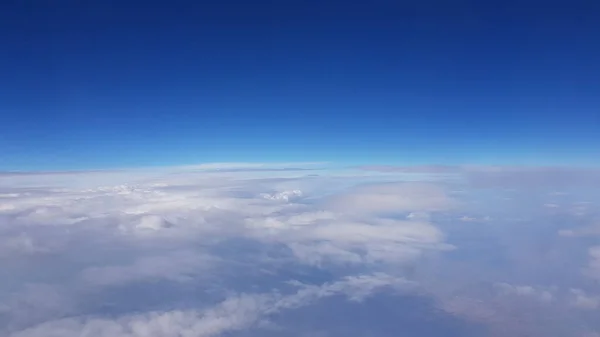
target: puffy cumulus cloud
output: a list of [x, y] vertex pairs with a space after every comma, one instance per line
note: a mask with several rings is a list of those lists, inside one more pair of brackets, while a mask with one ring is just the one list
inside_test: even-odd
[[302, 191], [298, 190], [293, 190], [291, 191], [285, 191], [271, 194], [269, 193], [261, 193], [260, 196], [266, 199], [273, 200], [279, 200], [287, 202], [297, 199], [301, 198], [303, 194]]

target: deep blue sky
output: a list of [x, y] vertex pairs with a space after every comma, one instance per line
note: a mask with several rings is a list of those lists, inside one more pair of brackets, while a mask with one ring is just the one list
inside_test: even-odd
[[600, 144], [600, 6], [592, 1], [298, 1], [292, 0], [262, 1], [15, 1], [0, 1], [0, 170], [78, 169], [180, 164], [219, 161], [332, 161], [342, 163], [454, 163], [597, 164]]

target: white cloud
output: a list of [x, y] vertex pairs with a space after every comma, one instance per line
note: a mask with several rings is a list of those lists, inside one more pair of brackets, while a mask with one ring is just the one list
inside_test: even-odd
[[587, 226], [573, 229], [565, 229], [561, 230], [558, 232], [560, 236], [571, 237], [579, 237], [596, 236], [600, 236], [600, 225], [589, 225], [591, 226]]
[[[5, 295], [0, 303], [0, 326], [5, 325], [5, 328], [12, 330], [18, 329], [22, 327], [57, 318], [72, 313], [74, 306], [74, 302], [64, 287], [40, 283], [25, 283], [19, 291], [11, 294]], [[0, 333], [2, 333], [2, 328], [0, 328]]]
[[[202, 167], [202, 172], [155, 170], [135, 178], [135, 171], [76, 173], [76, 179], [68, 174], [32, 175], [21, 176], [15, 185], [0, 188], [2, 202], [11, 205], [0, 209], [0, 258], [8, 276], [0, 286], [0, 299], [11, 298], [1, 309], [4, 320], [20, 321], [7, 327], [39, 326], [22, 332], [22, 336], [51, 335], [127, 336], [167, 335], [185, 331], [193, 336], [210, 336], [254, 324], [258, 317], [337, 293], [343, 293], [356, 300], [367, 295], [376, 288], [396, 282], [383, 274], [347, 278], [339, 283], [327, 283], [321, 287], [301, 285], [297, 294], [285, 296], [269, 294], [234, 297], [211, 310], [194, 309], [161, 311], [143, 314], [123, 314], [117, 320], [95, 317], [94, 312], [105, 305], [96, 301], [104, 296], [114, 296], [124, 289], [143, 289], [143, 285], [167, 287], [213, 287], [216, 293], [236, 290], [219, 287], [220, 282], [235, 282], [227, 278], [258, 265], [268, 269], [274, 261], [325, 268], [328, 264], [360, 266], [360, 270], [378, 269], [381, 262], [391, 265], [417, 260], [425, 251], [436, 251], [448, 248], [443, 233], [431, 223], [428, 215], [407, 219], [391, 219], [380, 213], [399, 211], [428, 214], [448, 208], [452, 203], [443, 190], [428, 184], [382, 184], [354, 187], [363, 181], [352, 175], [313, 177], [304, 178], [296, 173], [278, 172], [275, 178], [244, 169], [274, 167], [217, 164]], [[56, 289], [51, 310], [31, 311], [30, 318], [23, 314], [32, 293], [26, 284], [44, 284], [45, 289]], [[126, 310], [128, 298], [110, 298], [118, 310]], [[369, 199], [373, 204], [360, 206], [353, 203]], [[59, 313], [68, 314], [71, 318], [57, 320]], [[277, 255], [270, 256], [269, 249], [279, 249]], [[78, 318], [77, 312], [84, 309], [86, 314]], [[233, 311], [231, 302], [242, 307]], [[69, 184], [69, 177], [78, 181]]]
[[543, 288], [526, 285], [514, 285], [506, 283], [497, 283], [496, 285], [503, 293], [529, 297], [544, 302], [552, 302], [555, 298], [552, 290]]
[[589, 295], [581, 289], [570, 289], [570, 294], [571, 296], [570, 301], [570, 305], [574, 307], [582, 309], [591, 310], [596, 309], [600, 307], [600, 296], [595, 296]]
[[294, 295], [283, 298], [278, 304], [283, 307], [290, 308], [300, 306], [304, 303], [324, 297], [331, 296], [337, 294], [345, 294], [349, 300], [356, 301], [361, 301], [378, 289], [389, 287], [397, 291], [403, 292], [416, 289], [417, 285], [402, 278], [395, 277], [384, 273], [377, 273], [369, 275], [362, 275], [345, 277], [343, 280], [319, 286], [303, 284], [299, 282], [291, 282], [291, 284], [301, 287], [301, 290]]
[[332, 209], [343, 213], [358, 214], [382, 214], [403, 212], [426, 211], [444, 211], [449, 209], [456, 204], [439, 186], [431, 184], [421, 183], [385, 183], [360, 186], [355, 188], [347, 193], [332, 196], [328, 202], [328, 206]]
[[199, 312], [193, 310], [187, 311], [181, 311], [177, 310], [165, 312], [155, 312], [125, 316], [113, 320], [105, 318], [69, 318], [47, 322], [31, 328], [11, 334], [10, 337], [74, 337], [78, 336], [95, 337], [145, 337], [150, 336], [173, 337], [203, 337], [216, 336], [224, 332], [233, 331], [245, 328], [256, 322], [260, 314], [267, 309], [268, 297], [244, 295], [228, 299], [212, 309]]
[[133, 282], [161, 280], [168, 280], [177, 282], [194, 281], [207, 272], [217, 262], [214, 257], [191, 251], [176, 251], [176, 252], [155, 256], [151, 256], [139, 258], [131, 264], [90, 267], [83, 270], [81, 274], [82, 281], [89, 285], [98, 286], [106, 286], [126, 284]]
[[595, 279], [600, 280], [600, 246], [596, 246], [589, 248], [588, 252], [589, 254], [589, 258], [590, 258], [586, 272], [586, 274], [590, 277]]
[[73, 337], [77, 336], [96, 337], [145, 337], [150, 336], [173, 337], [204, 337], [217, 336], [223, 333], [252, 327], [262, 319], [284, 310], [293, 309], [308, 305], [322, 298], [340, 294], [347, 296], [350, 300], [359, 301], [385, 286], [404, 291], [413, 286], [410, 282], [380, 273], [371, 275], [361, 275], [318, 286], [306, 285], [296, 282], [291, 283], [301, 288], [295, 294], [281, 295], [277, 293], [236, 295], [207, 310], [176, 310], [164, 312], [154, 312], [123, 316], [116, 319], [86, 317], [61, 319], [48, 322], [20, 331], [12, 333], [9, 337]]
[[27, 233], [21, 233], [14, 236], [10, 236], [2, 238], [0, 242], [0, 257], [13, 255], [14, 254], [24, 254], [26, 255], [42, 253], [49, 251], [49, 247], [45, 247], [39, 243], [35, 242]]
[[342, 263], [357, 262], [363, 263], [374, 262], [400, 262], [414, 260], [425, 250], [444, 250], [452, 247], [443, 243], [444, 235], [439, 229], [427, 222], [375, 218], [359, 220], [342, 214], [321, 212], [311, 214], [312, 219], [308, 216], [301, 217], [295, 216], [270, 217], [263, 219], [254, 219], [249, 222], [250, 227], [255, 230], [254, 235], [262, 240], [287, 244], [299, 259], [308, 263], [319, 265], [324, 262], [338, 262]]
[[406, 217], [406, 219], [413, 220], [418, 221], [416, 220], [429, 221], [430, 219], [430, 214], [426, 212], [410, 212]]
[[260, 196], [266, 199], [271, 200], [276, 200], [288, 202], [299, 198], [303, 195], [302, 191], [298, 190], [294, 190], [290, 191], [285, 191], [271, 194], [267, 193], [261, 193]]
[[[534, 307], [556, 307], [588, 309], [597, 308], [598, 299], [580, 279], [581, 261], [575, 261], [563, 278], [542, 262], [557, 258], [562, 268], [569, 259], [560, 248], [547, 251], [547, 237], [556, 238], [557, 227], [549, 228], [550, 236], [538, 236], [541, 230], [529, 221], [515, 222], [510, 218], [528, 219], [528, 214], [501, 208], [523, 200], [513, 189], [507, 202], [503, 193], [492, 199], [502, 205], [482, 204], [493, 190], [472, 190], [454, 181], [444, 184], [400, 181], [401, 174], [373, 175], [369, 172], [287, 171], [287, 168], [321, 168], [317, 165], [265, 164], [208, 164], [201, 167], [151, 170], [137, 176], [136, 171], [19, 176], [16, 180], [0, 179], [0, 262], [6, 275], [0, 283], [0, 327], [12, 321], [0, 335], [25, 337], [44, 336], [132, 337], [137, 336], [216, 336], [257, 326], [281, 312], [308, 305], [325, 297], [340, 295], [357, 302], [374, 292], [415, 289], [417, 285], [395, 275], [407, 274], [421, 282], [419, 293], [444, 298], [442, 306], [455, 313], [471, 311], [469, 315], [490, 321], [511, 322], [512, 304]], [[597, 247], [590, 249], [586, 275], [600, 279], [600, 256]], [[493, 283], [507, 274], [506, 281], [533, 280], [531, 284], [543, 284], [544, 276], [556, 281], [562, 288]], [[481, 173], [485, 188], [508, 179], [502, 170]], [[591, 228], [565, 229], [560, 235], [591, 236], [598, 234]], [[477, 226], [466, 226], [455, 220], [486, 222], [492, 218], [480, 216], [489, 210], [496, 220]], [[451, 289], [458, 284], [468, 289], [466, 296], [454, 296]], [[488, 291], [469, 293], [477, 282], [487, 283]], [[453, 239], [457, 254], [439, 254], [454, 247], [446, 240]], [[535, 211], [547, 200], [531, 199]], [[546, 258], [528, 254], [537, 249]], [[134, 303], [152, 302], [151, 309]], [[528, 249], [508, 251], [520, 244]], [[526, 263], [536, 263], [530, 272]], [[463, 190], [459, 196], [449, 191]], [[469, 203], [473, 197], [480, 203]]]

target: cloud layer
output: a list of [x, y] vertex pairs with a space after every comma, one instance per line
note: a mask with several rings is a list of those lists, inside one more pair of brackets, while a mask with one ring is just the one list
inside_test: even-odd
[[[436, 314], [440, 309], [447, 316], [477, 328], [483, 323], [491, 335], [504, 336], [501, 327], [516, 309], [530, 307], [536, 315], [509, 330], [514, 335], [542, 335], [544, 329], [531, 330], [545, 314], [560, 317], [560, 327], [577, 334], [593, 333], [597, 327], [585, 316], [599, 308], [597, 243], [588, 242], [595, 239], [594, 194], [557, 189], [565, 184], [536, 185], [536, 190], [515, 188], [514, 184], [492, 177], [485, 183], [470, 178], [463, 168], [429, 167], [420, 169], [366, 168], [383, 172], [371, 174], [364, 170], [328, 170], [321, 163], [251, 164], [240, 163], [139, 171], [15, 174], [2, 174], [0, 181], [0, 261], [7, 276], [0, 283], [0, 333], [13, 337], [51, 336], [219, 336], [224, 334], [259, 335], [284, 329], [283, 318], [307, 308], [319, 308], [328, 299], [338, 298], [384, 310], [365, 300], [383, 292], [397, 298], [399, 308], [413, 295], [428, 303], [425, 316], [438, 317], [440, 327], [450, 323]], [[294, 328], [297, 335], [317, 333], [308, 327]], [[429, 333], [433, 335], [451, 335], [448, 327]], [[550, 262], [561, 263], [561, 274]]]

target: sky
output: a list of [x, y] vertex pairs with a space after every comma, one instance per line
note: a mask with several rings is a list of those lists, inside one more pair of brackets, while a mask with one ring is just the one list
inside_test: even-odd
[[102, 169], [222, 162], [335, 162], [341, 164], [457, 164], [596, 165], [600, 146], [600, 81], [600, 49], [597, 45], [599, 5], [592, 1], [424, 1], [176, 1], [64, 1], [43, 2], [3, 1], [0, 5], [0, 171], [27, 171]]
[[600, 337], [600, 47], [600, 3], [589, 1], [363, 1], [129, 1], [32, 1], [0, 0], [0, 337]]

